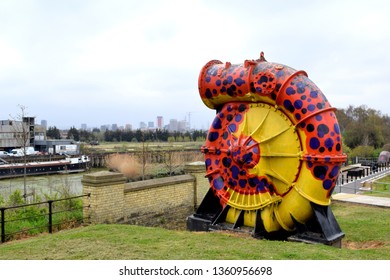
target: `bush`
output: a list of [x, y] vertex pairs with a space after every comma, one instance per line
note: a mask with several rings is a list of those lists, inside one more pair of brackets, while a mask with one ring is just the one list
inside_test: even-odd
[[132, 178], [139, 177], [141, 174], [141, 165], [137, 159], [133, 156], [128, 154], [110, 154], [106, 159], [106, 165], [109, 169], [117, 171], [123, 174], [128, 178]]
[[0, 207], [1, 207], [5, 205], [5, 201], [2, 195], [0, 195]]
[[20, 191], [21, 190], [16, 190], [9, 196], [8, 200], [7, 205], [11, 206], [15, 206], [24, 204], [25, 202], [23, 198], [23, 196]]
[[[16, 208], [6, 209], [5, 214], [5, 220], [6, 240], [16, 239], [41, 233], [48, 231], [48, 223], [49, 205], [47, 201], [43, 202], [39, 201], [39, 198], [34, 200], [34, 204], [25, 204], [22, 196], [20, 190], [17, 190], [9, 196], [8, 201], [5, 201], [0, 195], [0, 207], [2, 204], [10, 206], [21, 206]], [[83, 219], [83, 204], [81, 198], [67, 200], [55, 201], [52, 204], [52, 213], [53, 231], [74, 227], [79, 224]], [[66, 197], [61, 197], [61, 199]]]
[[349, 156], [352, 157], [361, 157], [368, 158], [375, 157], [374, 151], [375, 153], [374, 147], [370, 146], [357, 146], [356, 148], [352, 149], [352, 150]]

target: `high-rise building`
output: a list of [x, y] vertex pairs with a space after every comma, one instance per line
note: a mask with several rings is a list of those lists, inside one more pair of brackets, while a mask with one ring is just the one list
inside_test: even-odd
[[108, 130], [109, 130], [109, 125], [101, 125], [100, 128], [101, 131], [104, 132]]
[[143, 130], [147, 128], [147, 126], [145, 122], [140, 122], [140, 125], [139, 126], [141, 130]]
[[177, 124], [177, 131], [183, 132], [187, 130], [188, 130], [188, 123], [184, 120], [182, 121], [178, 121]]
[[162, 129], [164, 128], [163, 117], [161, 116], [157, 116], [157, 127], [158, 129]]
[[171, 119], [169, 125], [168, 131], [178, 131], [178, 123], [177, 119]]
[[47, 120], [41, 120], [41, 125], [46, 131], [47, 129]]

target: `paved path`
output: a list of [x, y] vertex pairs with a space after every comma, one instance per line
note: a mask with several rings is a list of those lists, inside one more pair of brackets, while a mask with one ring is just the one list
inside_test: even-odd
[[355, 203], [383, 207], [390, 208], [390, 198], [386, 197], [379, 197], [364, 195], [358, 194], [342, 193], [338, 193], [331, 196], [334, 201], [339, 201]]

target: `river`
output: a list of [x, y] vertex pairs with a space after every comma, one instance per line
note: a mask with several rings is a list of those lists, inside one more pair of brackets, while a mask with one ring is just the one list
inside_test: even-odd
[[[65, 194], [72, 196], [76, 196], [82, 194], [83, 187], [81, 182], [83, 175], [93, 172], [99, 171], [105, 169], [97, 169], [93, 168], [86, 172], [70, 174], [55, 174], [51, 175], [31, 176], [26, 177], [27, 194], [35, 193], [37, 195], [42, 198], [46, 195], [52, 197], [58, 194], [61, 196]], [[21, 178], [3, 179], [0, 180], [0, 196], [7, 200], [8, 197], [17, 190], [21, 190], [20, 191], [22, 195], [24, 192], [24, 180], [22, 176]]]

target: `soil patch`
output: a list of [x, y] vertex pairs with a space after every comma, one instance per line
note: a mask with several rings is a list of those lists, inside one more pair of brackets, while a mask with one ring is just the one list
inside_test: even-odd
[[385, 246], [385, 243], [380, 241], [370, 241], [362, 242], [344, 241], [346, 242], [342, 242], [342, 248], [348, 248], [346, 249], [356, 250], [373, 249], [383, 247]]

